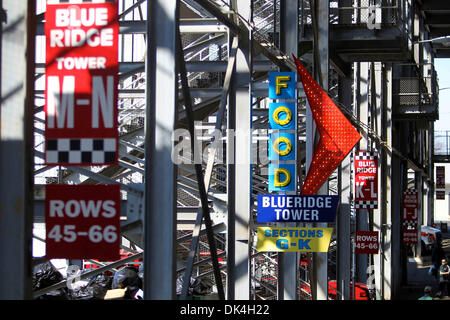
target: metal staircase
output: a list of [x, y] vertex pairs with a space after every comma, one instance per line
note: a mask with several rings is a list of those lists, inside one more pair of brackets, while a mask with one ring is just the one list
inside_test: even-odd
[[[123, 199], [126, 203], [126, 218], [122, 222], [122, 235], [138, 247], [142, 247], [143, 214], [144, 208], [144, 144], [145, 86], [146, 76], [143, 69], [145, 35], [130, 26], [131, 33], [123, 32], [121, 40], [121, 66], [119, 96], [119, 114], [120, 156], [119, 165], [114, 167], [78, 167], [56, 168], [43, 166], [43, 131], [42, 84], [37, 81], [36, 98], [40, 99], [41, 106], [36, 107], [35, 120], [36, 163], [35, 168], [36, 195], [42, 197], [44, 185], [50, 183], [82, 184], [117, 183], [121, 185]], [[182, 34], [182, 43], [189, 87], [192, 95], [196, 129], [214, 128], [220, 103], [226, 67], [230, 49], [229, 42], [223, 23], [193, 0], [182, 0], [181, 25], [187, 28]], [[384, 25], [380, 34], [366, 27], [369, 20], [369, 0], [363, 0], [360, 6], [354, 6], [352, 1], [330, 1], [331, 40], [335, 49], [333, 59], [346, 62], [378, 58], [381, 53], [383, 58], [404, 59], [410, 42], [407, 31], [408, 8], [402, 0], [376, 1], [375, 22]], [[268, 72], [277, 70], [276, 56], [285, 55], [278, 48], [280, 24], [280, 1], [256, 0], [253, 4], [253, 22], [239, 20], [242, 28], [250, 28], [256, 41], [253, 81], [250, 86], [254, 97], [252, 102], [254, 137], [252, 144], [257, 155], [267, 154], [268, 127]], [[201, 202], [191, 153], [177, 155], [178, 167], [177, 190], [177, 258], [178, 262], [177, 275], [182, 276], [185, 270], [197, 212]], [[224, 232], [227, 226], [227, 166], [223, 163], [216, 163], [213, 168], [208, 197], [219, 258], [226, 262]], [[254, 245], [251, 249], [252, 271], [252, 298], [257, 299], [277, 299], [277, 254], [257, 252]], [[306, 61], [311, 61], [312, 35], [310, 1], [302, 0], [301, 5], [301, 32], [300, 51]], [[204, 229], [200, 233], [193, 277], [212, 277], [212, 265]], [[252, 200], [254, 204], [252, 215], [256, 220], [256, 195], [268, 193], [267, 172], [267, 160], [253, 164]], [[298, 106], [298, 129], [300, 156], [299, 174], [304, 176], [306, 128], [306, 99], [300, 96]], [[128, 8], [120, 8], [122, 27], [126, 27], [126, 22], [145, 22], [146, 17], [140, 8], [146, 1], [138, 1]], [[310, 299], [308, 264], [304, 263], [310, 259], [310, 255], [304, 255], [300, 266], [298, 290], [303, 299]], [[187, 114], [183, 106], [184, 98], [180, 90], [178, 115], [179, 129], [188, 128]], [[337, 100], [337, 71], [331, 70], [329, 95]], [[224, 12], [232, 12], [231, 8], [222, 0], [207, 1]], [[335, 247], [330, 247], [329, 258], [330, 270], [336, 267]], [[330, 176], [330, 193], [337, 193], [336, 174]], [[212, 143], [210, 132], [201, 143], [202, 151]], [[360, 38], [349, 38], [355, 29], [360, 30]], [[202, 23], [206, 31], [193, 30], [193, 26]], [[221, 263], [221, 276], [225, 277], [224, 268], [226, 264]], [[217, 32], [211, 32], [210, 26], [217, 26]], [[369, 52], [360, 48], [372, 48]], [[348, 7], [341, 6], [348, 2]], [[207, 163], [203, 163], [204, 171]]]

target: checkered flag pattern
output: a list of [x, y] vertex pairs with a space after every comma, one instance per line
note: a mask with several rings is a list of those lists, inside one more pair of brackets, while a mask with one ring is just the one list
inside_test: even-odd
[[83, 138], [81, 139], [47, 139], [46, 144], [46, 164], [80, 164], [84, 163], [101, 164], [110, 164], [116, 162], [117, 147], [115, 138], [102, 138], [98, 139], [92, 138]]
[[355, 160], [376, 160], [377, 158], [377, 156], [375, 152], [367, 151], [358, 151], [360, 152], [356, 152], [355, 156]]
[[404, 229], [412, 230], [416, 230], [417, 228], [417, 221], [403, 221], [403, 225]]
[[367, 200], [363, 201], [356, 201], [355, 204], [355, 209], [376, 209], [377, 207], [378, 202], [375, 200]]
[[417, 194], [417, 190], [415, 189], [407, 189], [404, 193], [404, 194], [409, 195], [413, 195]]

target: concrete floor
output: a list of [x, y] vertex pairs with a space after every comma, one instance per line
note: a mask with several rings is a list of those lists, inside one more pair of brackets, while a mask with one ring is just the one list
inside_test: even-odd
[[[431, 266], [431, 255], [427, 255], [420, 258], [413, 258], [409, 257], [408, 266], [407, 280], [407, 285], [403, 286], [400, 291], [400, 300], [416, 300], [423, 295], [423, 291], [425, 286], [430, 285], [433, 289], [433, 296], [438, 290], [438, 283], [436, 279], [432, 276], [428, 275], [428, 271]], [[446, 253], [447, 257], [450, 257], [450, 233], [443, 233], [443, 248]]]

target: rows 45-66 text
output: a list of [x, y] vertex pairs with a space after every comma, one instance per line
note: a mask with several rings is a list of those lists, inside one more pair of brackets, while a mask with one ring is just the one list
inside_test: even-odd
[[94, 243], [98, 243], [102, 241], [109, 243], [113, 243], [117, 240], [118, 236], [118, 232], [116, 226], [110, 225], [107, 226], [102, 229], [102, 227], [98, 225], [94, 225], [90, 227], [87, 231], [77, 231], [75, 225], [54, 225], [48, 234], [48, 238], [52, 239], [56, 242], [60, 242], [62, 240], [70, 243], [76, 241], [78, 237], [88, 237], [89, 240]]

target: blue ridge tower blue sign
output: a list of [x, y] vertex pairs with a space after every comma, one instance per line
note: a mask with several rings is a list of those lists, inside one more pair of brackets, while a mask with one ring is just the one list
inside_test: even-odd
[[270, 222], [300, 222], [309, 223], [334, 222], [339, 202], [339, 196], [335, 195], [293, 195], [271, 194], [269, 195], [258, 195], [257, 204], [257, 222], [263, 223]]

